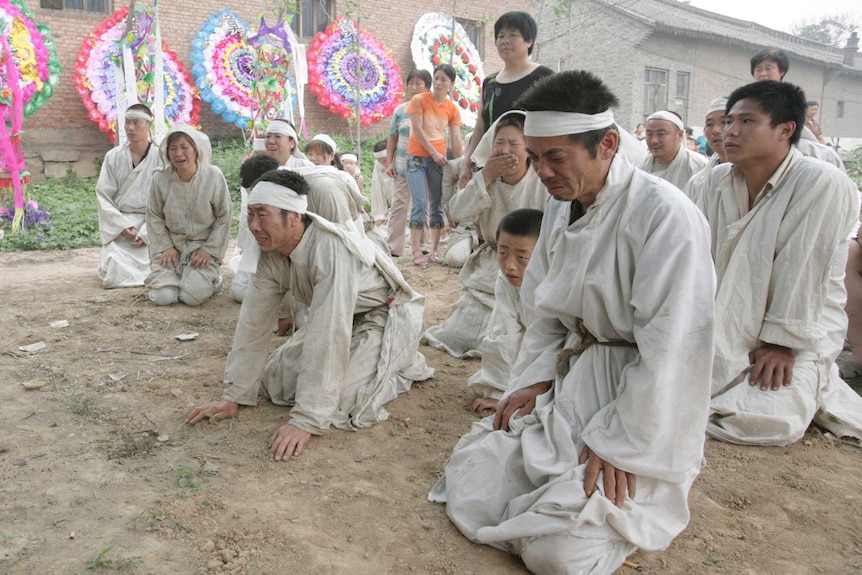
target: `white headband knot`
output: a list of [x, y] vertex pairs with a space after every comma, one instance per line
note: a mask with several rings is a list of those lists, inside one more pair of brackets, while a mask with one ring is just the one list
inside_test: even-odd
[[615, 123], [612, 111], [608, 110], [595, 114], [586, 114], [570, 112], [552, 111], [526, 111], [524, 134], [529, 137], [549, 137], [565, 135], [581, 134], [610, 127]]
[[256, 205], [260, 204], [269, 205], [292, 212], [300, 214], [306, 214], [308, 205], [306, 196], [302, 195], [291, 189], [268, 181], [263, 181], [256, 184], [252, 189], [248, 198], [248, 205]]
[[661, 120], [668, 121], [674, 124], [682, 132], [685, 128], [684, 123], [679, 117], [672, 113], [667, 111], [659, 111], [652, 114], [647, 118], [647, 123], [651, 120]]

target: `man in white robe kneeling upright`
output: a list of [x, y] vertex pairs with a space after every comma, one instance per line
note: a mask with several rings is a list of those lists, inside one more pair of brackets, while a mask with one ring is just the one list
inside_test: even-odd
[[150, 260], [147, 245], [146, 211], [154, 173], [160, 166], [158, 146], [148, 139], [154, 115], [145, 104], [133, 104], [125, 113], [124, 129], [127, 139], [125, 143], [110, 150], [105, 156], [96, 186], [100, 234], [102, 242], [101, 261], [97, 272], [105, 289], [142, 286], [150, 271]]
[[527, 567], [536, 574], [613, 573], [635, 549], [661, 550], [688, 524], [687, 494], [700, 469], [709, 399], [709, 375], [712, 366], [714, 273], [710, 262], [708, 226], [694, 205], [673, 185], [636, 169], [618, 149], [620, 134], [611, 110], [618, 100], [594, 74], [571, 70], [538, 81], [519, 101], [526, 110], [525, 135], [531, 163], [552, 197], [545, 212], [541, 232], [522, 284], [522, 303], [536, 315], [527, 327], [508, 387], [495, 416], [480, 421], [458, 442], [430, 499], [446, 502], [448, 516], [469, 539], [520, 555]]
[[739, 87], [727, 101], [724, 149], [729, 163], [714, 167], [692, 195], [710, 223], [718, 282], [715, 329], [716, 347], [708, 434], [721, 440], [741, 444], [783, 446], [801, 439], [812, 419], [835, 434], [862, 437], [862, 400], [840, 377], [835, 362], [843, 346], [847, 324], [844, 278], [849, 238], [859, 213], [859, 194], [853, 182], [835, 166], [804, 156], [794, 145], [799, 141], [805, 118], [806, 100], [802, 90], [791, 84], [768, 80]]
[[[307, 211], [308, 185], [303, 177], [289, 170], [273, 170], [263, 175], [248, 196], [249, 228], [256, 241], [244, 255], [258, 260], [242, 304], [232, 349], [227, 358], [224, 379], [227, 386], [222, 400], [200, 405], [187, 418], [191, 424], [206, 418], [230, 418], [236, 414], [240, 405], [255, 405], [259, 393], [277, 405], [292, 406], [288, 422], [280, 427], [270, 439], [270, 450], [275, 460], [285, 461], [301, 453], [312, 435], [322, 435], [332, 426], [347, 430], [370, 426], [389, 417], [384, 405], [410, 388], [413, 382], [434, 376], [418, 349], [425, 299], [410, 288], [388, 254], [357, 230], [351, 219], [339, 225]], [[308, 308], [306, 323], [267, 360], [272, 324], [286, 290]]]

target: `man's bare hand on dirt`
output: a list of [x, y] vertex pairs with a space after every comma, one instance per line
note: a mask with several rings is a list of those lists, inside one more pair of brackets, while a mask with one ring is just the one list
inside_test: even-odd
[[228, 419], [234, 417], [238, 410], [239, 404], [228, 400], [219, 400], [210, 402], [196, 407], [189, 415], [186, 422], [192, 424], [205, 419], [212, 421], [220, 419]]
[[281, 426], [273, 435], [270, 440], [270, 450], [275, 461], [287, 461], [293, 456], [297, 456], [301, 455], [304, 445], [311, 439], [311, 434], [296, 427], [289, 423]]

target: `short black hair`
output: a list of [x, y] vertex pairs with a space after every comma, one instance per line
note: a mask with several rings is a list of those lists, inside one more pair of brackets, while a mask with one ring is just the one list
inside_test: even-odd
[[[540, 79], [521, 96], [516, 106], [528, 111], [556, 111], [589, 114], [599, 114], [619, 105], [618, 99], [596, 75], [584, 70], [560, 72]], [[593, 158], [597, 157], [598, 145], [608, 130], [618, 131], [615, 125], [604, 129], [594, 130], [585, 133], [569, 135], [570, 141], [583, 143]]]
[[528, 49], [528, 55], [531, 54], [537, 35], [537, 23], [529, 13], [521, 11], [511, 11], [502, 15], [495, 21], [494, 28], [494, 35], [495, 39], [499, 36], [501, 31], [505, 29], [517, 30], [526, 42], [533, 41]]
[[757, 101], [763, 111], [770, 116], [772, 127], [792, 120], [796, 125], [795, 131], [790, 140], [791, 145], [798, 143], [805, 120], [805, 114], [807, 107], [805, 95], [802, 89], [791, 83], [766, 80], [767, 81], [754, 82], [738, 88], [730, 94], [726, 107], [726, 113], [730, 113], [734, 105], [742, 99], [752, 99]]
[[309, 191], [309, 187], [305, 178], [296, 172], [290, 170], [274, 169], [262, 174], [255, 183], [270, 182], [280, 186], [289, 188], [300, 195], [307, 195]]
[[374, 145], [373, 150], [374, 152], [378, 152], [386, 150], [387, 146], [387, 140], [381, 140]]
[[522, 133], [524, 129], [525, 115], [517, 113], [512, 113], [501, 117], [497, 122], [496, 130], [508, 126], [513, 126], [519, 128]]
[[155, 118], [151, 110], [146, 104], [140, 103], [136, 103], [128, 107], [126, 111], [139, 111], [144, 113], [148, 115], [151, 121]]
[[750, 61], [750, 70], [752, 77], [754, 74], [755, 67], [764, 61], [770, 59], [776, 62], [779, 68], [782, 80], [789, 70], [789, 60], [786, 54], [783, 50], [776, 48], [765, 48], [753, 56]]
[[242, 164], [240, 168], [240, 180], [241, 186], [250, 190], [260, 177], [267, 172], [279, 168], [279, 161], [270, 156], [263, 154], [256, 154], [246, 159]]
[[407, 76], [405, 84], [409, 84], [410, 81], [415, 78], [419, 78], [425, 83], [426, 89], [430, 89], [432, 82], [432, 78], [431, 73], [426, 70], [413, 69]]
[[498, 240], [502, 232], [521, 237], [538, 237], [540, 233], [543, 214], [542, 210], [527, 208], [523, 208], [511, 212], [502, 218], [499, 223], [496, 232], [496, 239]]
[[454, 68], [449, 64], [442, 63], [435, 66], [434, 71], [435, 75], [437, 71], [443, 71], [450, 79], [454, 83], [456, 79], [456, 73]]
[[808, 101], [807, 100], [806, 104], [808, 107], [815, 106], [819, 106], [819, 105], [818, 101], [812, 100]]

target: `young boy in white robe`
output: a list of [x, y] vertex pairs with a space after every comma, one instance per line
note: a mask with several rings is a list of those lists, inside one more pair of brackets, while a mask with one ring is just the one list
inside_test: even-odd
[[805, 121], [806, 97], [796, 85], [766, 79], [736, 89], [727, 102], [724, 150], [729, 163], [716, 166], [692, 196], [709, 221], [718, 283], [715, 330], [715, 354], [708, 434], [718, 439], [738, 444], [783, 446], [799, 440], [813, 420], [836, 435], [862, 438], [862, 399], [841, 379], [835, 362], [843, 347], [846, 328], [844, 273], [850, 235], [859, 214], [860, 200], [855, 184], [835, 166], [805, 156], [795, 147]]
[[160, 167], [159, 148], [148, 139], [154, 115], [145, 104], [134, 104], [126, 110], [124, 128], [127, 142], [112, 149], [105, 156], [95, 190], [98, 203], [99, 229], [102, 242], [101, 259], [97, 272], [105, 289], [142, 286], [151, 268], [147, 244], [146, 210], [154, 174]]
[[543, 215], [542, 211], [528, 208], [513, 211], [501, 220], [496, 231], [498, 274], [495, 287], [495, 300], [485, 338], [481, 344], [482, 362], [480, 370], [468, 379], [467, 387], [475, 397], [470, 409], [478, 414], [487, 410], [495, 411], [499, 400], [507, 388], [511, 371], [519, 350], [522, 338], [530, 319], [521, 301], [520, 290], [525, 271], [538, 239]]

